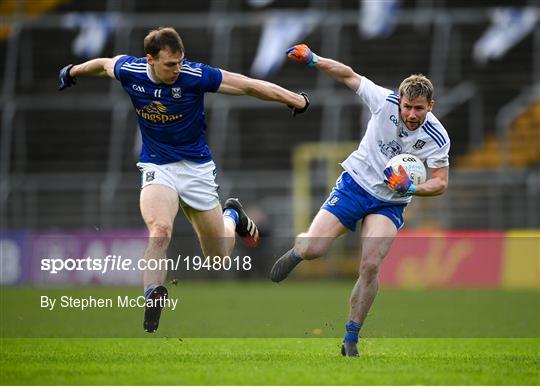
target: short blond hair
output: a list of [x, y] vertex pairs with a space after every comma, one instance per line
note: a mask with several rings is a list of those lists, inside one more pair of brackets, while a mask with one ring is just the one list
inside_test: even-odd
[[406, 96], [411, 100], [413, 100], [423, 96], [425, 96], [428, 102], [432, 101], [434, 92], [434, 88], [432, 83], [427, 77], [422, 74], [413, 74], [403, 80], [399, 87], [399, 97]]

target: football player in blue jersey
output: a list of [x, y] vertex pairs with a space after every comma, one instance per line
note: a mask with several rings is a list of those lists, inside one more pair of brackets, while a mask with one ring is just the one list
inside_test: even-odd
[[[346, 86], [358, 95], [370, 110], [372, 116], [359, 146], [342, 164], [344, 171], [337, 181], [336, 185], [312, 222], [307, 232], [299, 235], [293, 248], [277, 260], [271, 271], [271, 281], [282, 282], [300, 262], [320, 257], [326, 253], [335, 239], [349, 231], [355, 231], [357, 223], [361, 221], [361, 257], [358, 278], [351, 292], [349, 303], [349, 319], [345, 326], [346, 331], [341, 349], [343, 356], [359, 356], [357, 345], [359, 333], [378, 291], [378, 274], [383, 260], [387, 254], [398, 231], [403, 225], [403, 211], [413, 196], [436, 196], [444, 193], [448, 185], [449, 157], [450, 140], [444, 127], [431, 111], [434, 105], [432, 82], [421, 74], [412, 75], [403, 80], [397, 93], [377, 85], [367, 78], [358, 74], [350, 67], [331, 59], [316, 56], [304, 43], [286, 50], [290, 59], [321, 71]], [[431, 169], [431, 178], [415, 186], [401, 165], [398, 173], [385, 166], [392, 157], [403, 153], [414, 154]]]
[[[77, 78], [91, 76], [116, 78], [130, 97], [135, 110], [142, 137], [142, 146], [138, 166], [142, 173], [142, 187], [140, 195], [140, 211], [149, 231], [149, 240], [144, 259], [164, 259], [171, 238], [174, 220], [180, 207], [191, 222], [200, 242], [204, 255], [209, 257], [230, 255], [235, 243], [235, 232], [239, 235], [249, 247], [256, 247], [259, 238], [257, 226], [247, 215], [238, 199], [230, 198], [225, 203], [223, 212], [219, 200], [215, 178], [216, 168], [205, 138], [204, 95], [207, 91], [231, 95], [249, 95], [263, 100], [279, 102], [292, 109], [293, 116], [305, 112], [310, 102], [304, 93], [297, 94], [272, 83], [248, 77], [188, 60], [181, 37], [173, 28], [159, 28], [150, 32], [144, 39], [144, 57], [139, 58], [126, 55], [119, 55], [112, 58], [97, 58], [78, 65], [68, 65], [61, 69], [59, 76], [59, 90], [75, 85]], [[145, 312], [144, 329], [151, 333], [157, 330], [160, 318], [162, 301], [168, 299], [167, 289], [163, 286], [166, 278], [166, 270], [144, 270], [144, 293], [146, 298], [157, 302], [148, 302]]]

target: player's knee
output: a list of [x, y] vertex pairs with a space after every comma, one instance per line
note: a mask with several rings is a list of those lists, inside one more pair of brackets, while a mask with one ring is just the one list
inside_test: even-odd
[[308, 260], [314, 259], [323, 256], [327, 252], [328, 248], [323, 238], [308, 237], [310, 235], [303, 233], [299, 234], [296, 240], [294, 249], [297, 254], [303, 259]]
[[170, 239], [172, 235], [172, 225], [164, 223], [156, 222], [152, 222], [154, 223], [149, 224], [148, 229], [149, 227], [149, 233], [151, 238], [166, 239]]
[[374, 260], [367, 259], [363, 259], [361, 264], [360, 267], [360, 277], [361, 277], [369, 282], [377, 277], [380, 267], [380, 263]]

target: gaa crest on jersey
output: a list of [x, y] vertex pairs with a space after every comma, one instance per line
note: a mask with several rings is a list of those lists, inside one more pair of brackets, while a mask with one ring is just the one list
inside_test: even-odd
[[425, 141], [421, 140], [417, 140], [417, 141], [413, 146], [414, 149], [420, 150], [426, 143]]
[[181, 88], [179, 87], [175, 87], [171, 88], [172, 97], [178, 99], [182, 97], [181, 90]]
[[145, 175], [145, 180], [146, 182], [150, 182], [154, 180], [155, 178], [155, 171], [147, 171]]
[[394, 140], [393, 140], [388, 143], [383, 143], [380, 139], [378, 144], [381, 152], [383, 154], [390, 159], [391, 158], [401, 153], [402, 153], [402, 149], [401, 145]]

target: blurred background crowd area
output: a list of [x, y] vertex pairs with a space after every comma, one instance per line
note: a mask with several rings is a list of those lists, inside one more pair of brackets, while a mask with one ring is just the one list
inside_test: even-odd
[[[141, 141], [130, 102], [118, 83], [109, 79], [79, 79], [78, 85], [59, 94], [56, 88], [59, 68], [95, 57], [122, 54], [143, 56], [142, 40], [148, 31], [159, 26], [173, 26], [183, 38], [188, 59], [274, 82], [292, 90], [308, 92], [312, 103], [307, 113], [294, 118], [284, 106], [251, 98], [206, 94], [207, 137], [217, 165], [221, 198], [240, 197], [267, 234], [289, 237], [305, 228], [325, 198], [340, 172], [339, 163], [358, 145], [370, 114], [353, 92], [322, 74], [286, 60], [285, 48], [303, 41], [319, 54], [342, 61], [380, 85], [396, 90], [402, 79], [415, 72], [429, 75], [435, 86], [435, 115], [443, 122], [452, 140], [450, 188], [442, 198], [415, 199], [406, 212], [407, 228], [437, 230], [483, 230], [538, 229], [540, 225], [540, 2], [536, 1], [468, 1], [408, 0], [369, 1], [355, 0], [199, 0], [195, 1], [91, 0], [4, 1], [0, 1], [0, 71], [3, 75], [1, 97], [0, 205], [2, 230], [131, 230], [144, 228], [138, 205], [140, 175], [135, 166]], [[175, 229], [178, 235], [193, 233], [187, 221], [179, 219]]]

